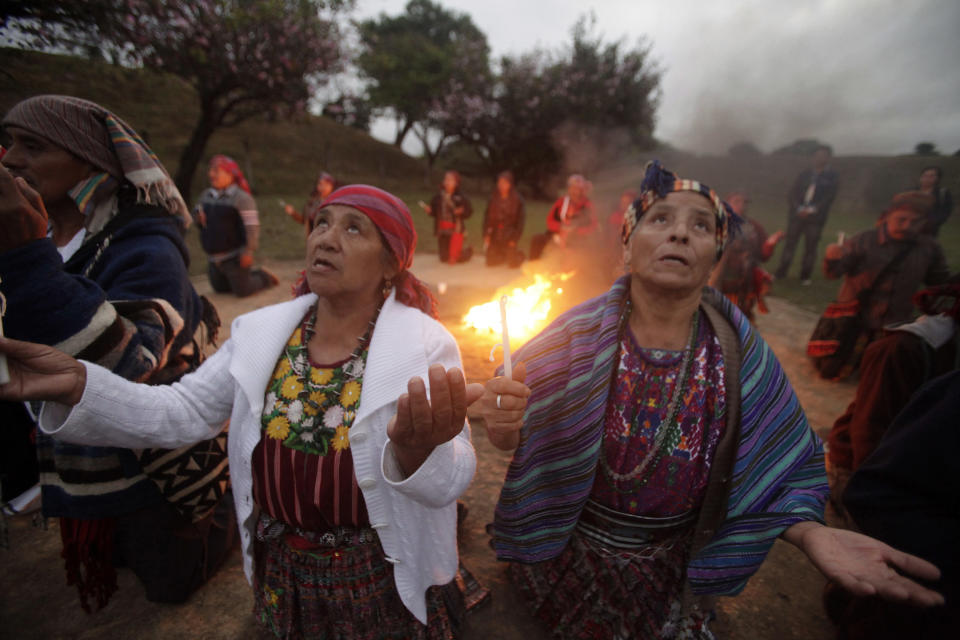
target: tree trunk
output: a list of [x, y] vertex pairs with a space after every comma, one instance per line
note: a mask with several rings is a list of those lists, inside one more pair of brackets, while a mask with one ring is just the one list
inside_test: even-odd
[[402, 147], [402, 144], [408, 132], [409, 132], [415, 123], [409, 120], [405, 120], [403, 125], [397, 132], [394, 144], [394, 146], [398, 147]]
[[174, 181], [181, 194], [189, 206], [192, 200], [192, 195], [191, 191], [193, 178], [196, 168], [203, 156], [207, 143], [217, 127], [217, 121], [212, 105], [201, 105], [201, 115], [192, 132], [189, 142], [182, 152]]

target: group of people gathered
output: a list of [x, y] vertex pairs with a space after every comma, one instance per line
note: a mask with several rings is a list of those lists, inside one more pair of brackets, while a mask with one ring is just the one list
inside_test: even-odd
[[[149, 599], [178, 603], [209, 576], [238, 538], [259, 628], [267, 636], [295, 638], [452, 638], [461, 635], [466, 613], [487, 595], [458, 559], [456, 506], [478, 465], [470, 425], [512, 456], [490, 529], [492, 546], [535, 617], [557, 638], [711, 638], [712, 597], [740, 593], [778, 538], [792, 544], [845, 593], [943, 609], [936, 566], [867, 535], [823, 524], [828, 488], [822, 447], [775, 355], [736, 304], [706, 284], [747, 223], [708, 186], [651, 163], [644, 170], [636, 196], [623, 211], [620, 235], [625, 274], [604, 294], [567, 311], [516, 353], [512, 375], [467, 385], [455, 340], [440, 322], [432, 291], [410, 271], [418, 237], [406, 203], [374, 185], [320, 185], [313, 205], [300, 214], [307, 231], [304, 270], [292, 300], [254, 310], [233, 320], [229, 339], [205, 357], [217, 324], [214, 310], [189, 283], [183, 233], [193, 217], [208, 239], [225, 207], [237, 211], [230, 236], [247, 244], [209, 248], [211, 282], [236, 283], [229, 264], [248, 265], [247, 288], [272, 281], [247, 261], [255, 218], [236, 167], [217, 158], [211, 166], [212, 190], [192, 216], [159, 160], [130, 126], [101, 106], [66, 96], [35, 96], [15, 106], [2, 121], [12, 142], [0, 170], [0, 284], [7, 306], [0, 345], [11, 379], [0, 387], [4, 407], [20, 411], [24, 434], [36, 422], [44, 514], [60, 518], [69, 580], [100, 607], [117, 587], [113, 567], [118, 553], [145, 584]], [[572, 243], [597, 223], [576, 175], [553, 212], [546, 242]], [[486, 241], [510, 261], [519, 235], [505, 218], [523, 205], [509, 175], [500, 175], [487, 216], [495, 221]], [[450, 252], [469, 207], [449, 180], [429, 208]], [[213, 183], [214, 167], [235, 181]]]

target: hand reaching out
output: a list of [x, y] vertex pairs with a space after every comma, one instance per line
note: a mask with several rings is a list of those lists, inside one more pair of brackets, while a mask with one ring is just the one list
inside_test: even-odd
[[387, 434], [393, 445], [395, 454], [404, 473], [410, 475], [415, 472], [435, 447], [454, 438], [463, 430], [467, 406], [482, 394], [482, 385], [476, 384], [467, 386], [461, 371], [455, 367], [446, 371], [442, 365], [434, 364], [429, 368], [430, 391], [428, 400], [426, 386], [420, 377], [412, 378], [408, 383], [408, 393], [400, 396], [397, 403], [397, 412], [388, 425]]
[[896, 601], [907, 601], [918, 606], [931, 606], [943, 604], [944, 600], [940, 594], [921, 585], [906, 576], [911, 576], [930, 581], [938, 579], [941, 573], [934, 565], [920, 558], [897, 550], [871, 537], [852, 531], [823, 526], [811, 521], [791, 526], [782, 537], [801, 548], [822, 574], [854, 595], [863, 596], [876, 595], [884, 599]]

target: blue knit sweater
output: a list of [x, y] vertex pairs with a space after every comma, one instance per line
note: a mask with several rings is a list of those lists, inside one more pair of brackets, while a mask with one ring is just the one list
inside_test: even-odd
[[[64, 265], [51, 239], [37, 240], [0, 255], [0, 287], [7, 299], [7, 313], [4, 319], [5, 333], [13, 338], [52, 345], [74, 356], [94, 361], [131, 380], [161, 383], [174, 379], [196, 364], [181, 353], [191, 343], [202, 314], [202, 305], [189, 280], [187, 268], [189, 257], [178, 221], [153, 206], [135, 205], [122, 210], [103, 232], [87, 239], [77, 253]], [[130, 450], [69, 445], [40, 436], [38, 443], [44, 514], [50, 517], [100, 518], [120, 515], [161, 500], [157, 486], [145, 476], [135, 455]]]

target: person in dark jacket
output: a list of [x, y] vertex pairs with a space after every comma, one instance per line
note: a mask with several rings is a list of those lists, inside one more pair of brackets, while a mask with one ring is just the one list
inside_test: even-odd
[[932, 195], [934, 202], [922, 231], [936, 237], [940, 228], [946, 221], [952, 213], [953, 205], [952, 196], [949, 190], [941, 186], [942, 174], [942, 168], [935, 166], [928, 166], [923, 169], [920, 175], [917, 190]]
[[[187, 270], [188, 253], [182, 236], [190, 218], [187, 207], [163, 166], [132, 128], [115, 115], [95, 103], [64, 96], [36, 96], [15, 105], [2, 121], [13, 142], [0, 167], [0, 285], [8, 303], [3, 329], [11, 337], [43, 343], [96, 362], [129, 379], [156, 384], [172, 382], [200, 365], [207, 336], [219, 325], [215, 310], [192, 289]], [[233, 539], [232, 500], [222, 500], [229, 486], [224, 438], [172, 451], [153, 449], [140, 451], [66, 444], [42, 435], [37, 436], [43, 514], [58, 519], [69, 584], [77, 584], [82, 607], [103, 606], [116, 588], [115, 559], [134, 570], [152, 601], [181, 602], [217, 569]]]
[[208, 277], [214, 290], [221, 293], [232, 292], [239, 297], [245, 297], [278, 284], [278, 279], [266, 269], [253, 267], [253, 255], [258, 248], [260, 227], [258, 211], [249, 186], [236, 161], [224, 155], [216, 155], [211, 159], [208, 174], [211, 187], [204, 191], [195, 210], [195, 217], [200, 228], [202, 246], [208, 257]]
[[523, 260], [523, 252], [516, 248], [522, 235], [525, 219], [524, 200], [515, 188], [513, 174], [509, 171], [503, 171], [498, 175], [496, 187], [488, 202], [483, 223], [484, 245], [486, 249], [486, 266], [495, 266], [506, 263], [509, 267], [519, 267]]
[[428, 214], [434, 218], [434, 232], [437, 237], [439, 255], [441, 262], [455, 263], [468, 261], [472, 255], [472, 248], [465, 245], [465, 220], [472, 215], [472, 205], [461, 191], [461, 177], [458, 171], [449, 170], [444, 175], [441, 191], [433, 198], [430, 205], [425, 208]]
[[785, 278], [791, 265], [797, 245], [801, 237], [804, 239], [804, 249], [800, 277], [803, 284], [810, 284], [810, 279], [815, 265], [818, 244], [832, 204], [837, 193], [839, 182], [837, 173], [828, 166], [833, 150], [828, 146], [822, 145], [813, 153], [812, 166], [799, 174], [793, 184], [788, 195], [788, 209], [786, 238], [780, 264], [775, 274], [777, 278]]
[[946, 599], [943, 606], [922, 610], [870, 596], [853, 596], [836, 587], [827, 591], [825, 602], [830, 616], [840, 628], [840, 637], [850, 640], [888, 640], [907, 638], [930, 640], [954, 637], [960, 623], [960, 517], [960, 477], [956, 472], [955, 455], [960, 446], [960, 433], [956, 419], [960, 412], [960, 370], [955, 370], [929, 382], [920, 390], [897, 417], [874, 451], [853, 475], [843, 496], [844, 505], [861, 531], [934, 564], [941, 572], [941, 579], [932, 585]]

